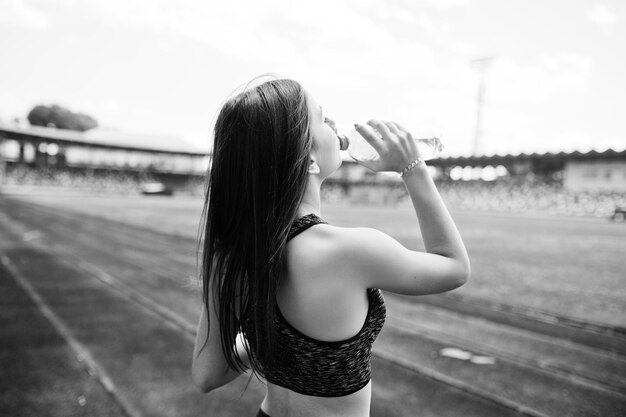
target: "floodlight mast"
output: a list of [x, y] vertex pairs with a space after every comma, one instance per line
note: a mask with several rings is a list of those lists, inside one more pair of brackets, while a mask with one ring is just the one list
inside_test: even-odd
[[476, 157], [480, 149], [482, 132], [482, 108], [484, 103], [485, 87], [485, 72], [491, 64], [495, 57], [491, 56], [492, 57], [485, 57], [472, 60], [470, 63], [478, 71], [479, 77], [478, 87], [476, 99], [477, 103], [476, 110], [476, 118], [474, 136], [472, 154]]
[[3, 136], [0, 136], [0, 191], [4, 184], [6, 175], [7, 166], [4, 155], [4, 147], [6, 142], [5, 141]]

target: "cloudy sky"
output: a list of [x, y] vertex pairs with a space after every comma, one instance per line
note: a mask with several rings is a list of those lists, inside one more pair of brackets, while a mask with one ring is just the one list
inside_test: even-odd
[[[167, 0], [0, 0], [0, 121], [25, 116], [34, 105], [55, 103], [94, 116], [102, 126], [127, 131], [177, 136], [197, 146], [207, 147], [209, 129], [221, 102], [240, 84], [263, 73], [272, 72], [298, 80], [312, 93], [342, 130], [371, 118], [396, 120], [413, 130], [434, 129], [442, 133], [447, 156], [472, 153], [477, 117], [477, 95], [480, 73], [485, 76], [479, 154], [622, 148], [626, 147], [626, 2], [619, 0], [323, 0], [309, 1], [281, 0], [257, 1]], [[482, 66], [475, 61], [488, 59]]]

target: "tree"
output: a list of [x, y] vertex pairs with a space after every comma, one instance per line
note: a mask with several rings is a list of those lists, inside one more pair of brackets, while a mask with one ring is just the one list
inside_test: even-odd
[[85, 131], [97, 127], [99, 123], [92, 117], [82, 113], [76, 113], [55, 104], [49, 107], [41, 105], [35, 106], [29, 113], [27, 118], [31, 125], [42, 126], [48, 126], [52, 125], [57, 128], [62, 129], [66, 129], [78, 131]]

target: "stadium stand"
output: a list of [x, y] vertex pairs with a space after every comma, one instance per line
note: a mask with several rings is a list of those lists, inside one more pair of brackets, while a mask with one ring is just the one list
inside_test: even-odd
[[[59, 129], [6, 126], [0, 125], [0, 187], [54, 187], [86, 192], [136, 194], [142, 192], [142, 184], [162, 182], [177, 192], [202, 195], [204, 191], [203, 181], [208, 164], [208, 155], [196, 150], [190, 151], [188, 145], [152, 142], [152, 147], [146, 147], [149, 140], [142, 136], [134, 143], [132, 135], [112, 135], [63, 131]], [[558, 153], [479, 156], [438, 158], [429, 162], [442, 197], [451, 208], [462, 210], [494, 211], [518, 213], [537, 212], [557, 215], [607, 217], [626, 207], [626, 150], [619, 151]], [[410, 201], [402, 183], [397, 176], [386, 174], [375, 174], [347, 159], [341, 169], [325, 182], [322, 191], [324, 200], [333, 203], [408, 205]], [[498, 174], [487, 180], [471, 173], [482, 168]], [[461, 171], [471, 175], [460, 178]]]
[[440, 182], [438, 186], [444, 199], [449, 206], [464, 210], [470, 210], [510, 212], [541, 212], [558, 215], [608, 217], [615, 211], [616, 207], [626, 207], [626, 192], [599, 190], [570, 190], [557, 183], [550, 183], [538, 181], [530, 181], [519, 184], [509, 179], [504, 179], [492, 182], [481, 181], [453, 182]]
[[[447, 206], [451, 209], [477, 211], [489, 211], [515, 213], [542, 213], [556, 215], [575, 216], [610, 217], [618, 207], [626, 207], [626, 192], [599, 190], [569, 190], [561, 184], [536, 181], [520, 182], [507, 178], [489, 182], [481, 180], [465, 181], [435, 181]], [[337, 203], [363, 203], [410, 207], [410, 199], [402, 185], [394, 183], [384, 184], [373, 184], [347, 187], [331, 182], [323, 186], [323, 199], [328, 202]]]

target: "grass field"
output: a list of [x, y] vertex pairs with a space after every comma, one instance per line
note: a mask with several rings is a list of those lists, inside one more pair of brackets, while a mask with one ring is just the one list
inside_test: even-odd
[[[601, 219], [559, 217], [544, 215], [510, 215], [494, 213], [452, 212], [453, 216], [462, 235], [472, 261], [472, 276], [469, 283], [455, 292], [462, 295], [545, 311], [589, 322], [613, 326], [626, 326], [626, 259], [623, 255], [626, 242], [626, 226]], [[39, 195], [23, 195], [18, 198], [43, 205], [81, 212], [190, 238], [196, 237], [202, 202], [200, 198], [182, 197], [171, 198], [128, 196], [62, 195], [43, 194]], [[331, 224], [348, 227], [373, 227], [384, 231], [408, 247], [419, 250], [423, 249], [415, 214], [410, 207], [394, 208], [376, 206], [322, 205], [322, 216]]]

